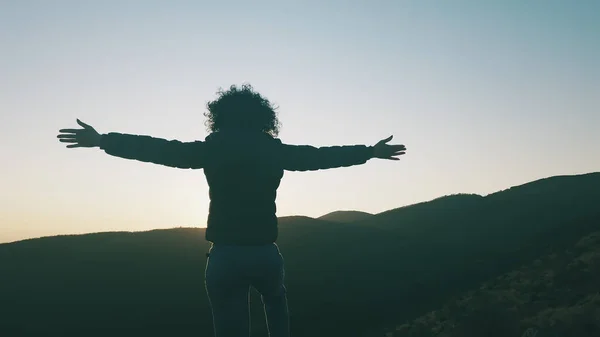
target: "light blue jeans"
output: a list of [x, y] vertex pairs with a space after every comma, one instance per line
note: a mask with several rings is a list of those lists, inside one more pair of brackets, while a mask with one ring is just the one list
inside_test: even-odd
[[289, 337], [289, 317], [286, 290], [284, 283], [284, 261], [277, 245], [273, 244], [254, 246], [219, 245], [214, 243], [209, 252], [205, 273], [205, 285], [212, 312], [215, 337], [248, 337], [250, 333], [250, 316], [249, 303], [250, 287], [255, 288], [261, 295], [270, 337]]

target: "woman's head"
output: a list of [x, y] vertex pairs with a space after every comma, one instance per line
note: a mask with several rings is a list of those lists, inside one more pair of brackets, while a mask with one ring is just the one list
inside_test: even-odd
[[207, 103], [207, 112], [204, 114], [207, 119], [205, 124], [210, 132], [216, 132], [222, 130], [230, 129], [260, 131], [267, 133], [273, 136], [277, 136], [279, 131], [280, 123], [277, 117], [276, 108], [265, 98], [253, 90], [252, 86], [248, 84], [244, 84], [240, 88], [233, 85], [226, 91], [221, 89], [217, 92], [218, 98]]

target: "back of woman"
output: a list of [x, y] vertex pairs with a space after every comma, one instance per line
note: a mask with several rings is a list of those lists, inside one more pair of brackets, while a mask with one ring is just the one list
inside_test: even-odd
[[214, 150], [213, 159], [203, 168], [209, 188], [210, 204], [207, 224], [206, 239], [211, 242], [220, 244], [251, 245], [269, 244], [275, 242], [277, 238], [276, 195], [283, 173], [281, 165], [277, 160], [275, 148], [277, 143], [273, 137], [261, 132], [239, 132], [223, 130], [213, 133], [204, 140]]

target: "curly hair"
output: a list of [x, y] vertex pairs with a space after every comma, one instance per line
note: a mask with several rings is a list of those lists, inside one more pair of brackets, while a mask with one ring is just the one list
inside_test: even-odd
[[209, 132], [215, 132], [226, 129], [230, 129], [259, 131], [267, 133], [274, 137], [279, 134], [280, 123], [277, 116], [277, 107], [274, 107], [270, 101], [256, 92], [250, 84], [243, 84], [240, 88], [234, 85], [227, 90], [219, 89], [217, 92], [218, 98], [207, 103], [207, 111], [203, 114], [207, 119], [205, 123]]

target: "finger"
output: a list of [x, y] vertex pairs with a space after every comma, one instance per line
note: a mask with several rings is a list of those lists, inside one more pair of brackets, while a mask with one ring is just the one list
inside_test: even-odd
[[64, 133], [78, 133], [84, 130], [80, 129], [62, 129], [60, 130], [59, 131], [59, 132]]
[[83, 122], [78, 119], [77, 118], [77, 123], [81, 126], [86, 129], [90, 129], [93, 128], [89, 125]]
[[58, 141], [65, 143], [78, 143], [78, 140], [74, 139], [61, 139]]
[[385, 139], [380, 141], [380, 143], [387, 143], [393, 139], [393, 135], [390, 135], [389, 137]]
[[57, 135], [57, 138], [75, 138], [79, 135], [73, 134], [61, 134]]
[[405, 153], [404, 151], [400, 151], [399, 152], [395, 152], [395, 153], [391, 155], [393, 156], [397, 156], [406, 154]]
[[70, 145], [65, 146], [68, 148], [76, 148], [83, 147], [82, 145], [78, 144], [72, 144]]
[[390, 145], [391, 148], [396, 151], [402, 150], [406, 150], [406, 147], [403, 145]]
[[387, 158], [384, 159], [399, 161], [397, 160], [400, 160], [400, 158], [392, 157], [389, 157]]

